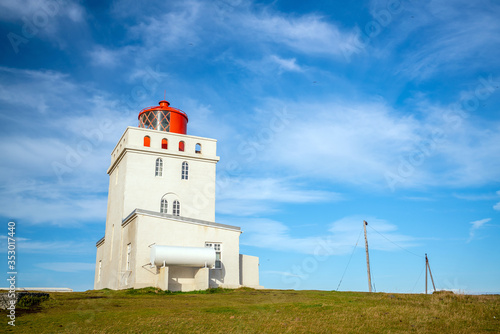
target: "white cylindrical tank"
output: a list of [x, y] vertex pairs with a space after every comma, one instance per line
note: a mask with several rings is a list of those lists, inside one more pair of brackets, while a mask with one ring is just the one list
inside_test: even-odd
[[150, 254], [151, 265], [159, 267], [164, 265], [169, 266], [207, 267], [212, 267], [215, 265], [216, 255], [214, 248], [204, 247], [192, 247], [170, 246], [153, 245]]

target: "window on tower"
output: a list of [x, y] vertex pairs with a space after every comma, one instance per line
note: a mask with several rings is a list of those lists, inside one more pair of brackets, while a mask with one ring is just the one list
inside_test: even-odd
[[144, 139], [144, 146], [146, 147], [150, 147], [150, 144], [151, 140], [149, 136], [145, 136]]
[[201, 144], [197, 143], [195, 147], [195, 153], [201, 153]]
[[162, 149], [168, 149], [168, 140], [164, 138], [163, 140], [162, 138], [162, 146], [161, 144]]
[[182, 170], [181, 179], [184, 180], [188, 180], [188, 171], [189, 167], [187, 162], [185, 160], [182, 164]]
[[157, 158], [156, 160], [155, 175], [155, 176], [162, 177], [163, 166], [163, 162], [161, 158]]
[[182, 151], [183, 152], [185, 148], [185, 144], [184, 141], [180, 141], [179, 144], [179, 151]]
[[127, 246], [127, 250], [126, 265], [126, 270], [131, 270], [131, 262], [130, 264], [131, 258], [131, 244], [130, 242]]
[[163, 198], [161, 201], [160, 213], [167, 213], [168, 206], [168, 202], [167, 200]]
[[176, 199], [173, 203], [173, 215], [176, 216], [180, 216], [180, 202], [177, 200]]

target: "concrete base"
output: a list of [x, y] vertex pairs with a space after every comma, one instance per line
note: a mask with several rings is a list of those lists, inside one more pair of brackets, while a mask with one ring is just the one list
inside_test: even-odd
[[163, 290], [168, 290], [169, 271], [169, 267], [162, 267], [157, 270], [159, 271], [158, 276], [157, 287]]
[[176, 291], [184, 291], [205, 290], [209, 288], [209, 268], [176, 267], [162, 267], [156, 268], [157, 272], [156, 277], [156, 282], [155, 286], [163, 290]]
[[209, 268], [200, 268], [196, 274], [195, 277], [195, 290], [205, 290], [209, 288]]

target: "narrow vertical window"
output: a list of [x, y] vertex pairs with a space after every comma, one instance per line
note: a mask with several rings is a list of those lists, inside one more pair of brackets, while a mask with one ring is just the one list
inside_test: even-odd
[[206, 243], [205, 246], [214, 249], [216, 254], [216, 259], [214, 268], [216, 269], [220, 269], [222, 268], [221, 253], [221, 244], [219, 243]]
[[144, 139], [144, 146], [146, 147], [150, 147], [150, 144], [151, 140], [149, 136], [145, 136]]
[[162, 138], [162, 143], [161, 145], [162, 149], [168, 149], [168, 140], [164, 138], [163, 140]]
[[176, 199], [173, 203], [173, 215], [176, 216], [180, 216], [180, 202], [177, 200]]
[[130, 270], [131, 268], [130, 262], [131, 258], [131, 244], [130, 242], [127, 246], [127, 251], [126, 266], [126, 270]]
[[185, 145], [184, 141], [180, 141], [179, 144], [179, 151], [184, 151], [185, 147]]
[[112, 260], [113, 256], [114, 235], [114, 225], [113, 223], [111, 230], [111, 243], [112, 247], [111, 245], [110, 256], [110, 260]]
[[101, 272], [102, 264], [102, 260], [100, 260], [98, 266], [98, 274], [97, 281], [99, 282], [101, 279]]
[[187, 162], [185, 160], [182, 164], [182, 168], [181, 179], [184, 180], [188, 180], [188, 169], [189, 167]]
[[157, 158], [156, 160], [155, 175], [155, 176], [162, 177], [163, 163], [162, 159], [161, 158]]
[[197, 143], [195, 147], [195, 153], [201, 154], [201, 144]]
[[167, 200], [163, 198], [161, 201], [160, 212], [161, 213], [167, 213], [168, 206], [168, 202]]

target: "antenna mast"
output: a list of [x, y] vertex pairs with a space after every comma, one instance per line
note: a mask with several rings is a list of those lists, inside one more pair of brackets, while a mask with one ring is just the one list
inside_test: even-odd
[[371, 278], [370, 269], [369, 255], [368, 248], [368, 244], [366, 226], [369, 224], [365, 221], [363, 221], [364, 232], [365, 242], [366, 255], [367, 267], [368, 283], [369, 287], [369, 291], [371, 294], [372, 290]]

